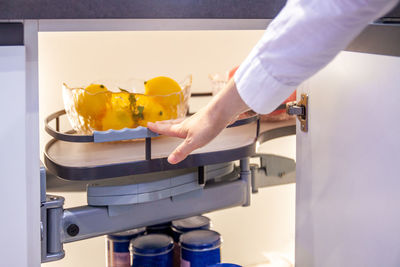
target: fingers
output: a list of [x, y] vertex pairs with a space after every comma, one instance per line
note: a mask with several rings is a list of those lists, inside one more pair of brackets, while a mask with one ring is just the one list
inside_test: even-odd
[[171, 164], [176, 164], [180, 162], [186, 158], [191, 152], [198, 148], [198, 145], [193, 142], [191, 138], [187, 138], [169, 155], [168, 160], [168, 162]]
[[184, 138], [186, 137], [186, 133], [182, 130], [182, 126], [180, 124], [164, 123], [153, 123], [149, 122], [147, 125], [150, 130], [159, 134], [175, 137]]

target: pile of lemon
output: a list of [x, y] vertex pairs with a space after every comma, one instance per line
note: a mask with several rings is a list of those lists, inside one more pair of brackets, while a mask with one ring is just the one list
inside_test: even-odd
[[119, 130], [125, 128], [134, 128], [138, 126], [147, 126], [147, 122], [153, 122], [172, 119], [176, 119], [178, 107], [183, 101], [183, 96], [182, 89], [176, 81], [168, 77], [160, 76], [149, 80], [145, 82], [145, 94], [139, 94], [131, 93], [120, 88], [121, 92], [110, 92], [104, 85], [98, 84], [91, 84], [83, 90], [79, 90], [74, 96], [74, 101], [75, 109], [79, 116], [82, 123], [92, 130], [105, 131], [110, 129]]

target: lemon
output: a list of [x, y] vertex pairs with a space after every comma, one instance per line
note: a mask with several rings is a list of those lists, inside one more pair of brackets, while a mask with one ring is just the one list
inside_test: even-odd
[[106, 110], [106, 106], [108, 102], [110, 97], [110, 93], [104, 85], [98, 84], [91, 84], [83, 90], [79, 90], [79, 91], [75, 100], [75, 105], [77, 113], [82, 116], [86, 119], [91, 120], [101, 119], [101, 117], [105, 114]]
[[107, 111], [105, 115], [102, 120], [102, 130], [105, 131], [111, 129], [115, 130], [119, 130], [125, 128], [134, 128], [134, 122], [132, 117], [132, 113], [122, 109], [116, 110], [112, 109], [108, 111]]
[[165, 107], [159, 103], [152, 97], [144, 95], [136, 95], [136, 105], [137, 111], [136, 115], [138, 118], [138, 123], [140, 126], [147, 127], [147, 122], [153, 122], [172, 119], [176, 119], [176, 109], [172, 108]]
[[154, 100], [165, 106], [170, 106], [168, 105], [176, 106], [180, 104], [183, 100], [182, 88], [180, 86], [176, 81], [168, 77], [163, 76], [159, 76], [151, 79], [145, 82], [145, 94], [155, 96]]
[[120, 92], [118, 93], [112, 93], [111, 98], [111, 108], [112, 108], [119, 109], [117, 108], [126, 109], [130, 109], [131, 105], [130, 98], [130, 93], [126, 92]]
[[101, 122], [103, 131], [111, 129], [118, 130], [125, 128], [134, 128], [135, 126], [133, 117], [133, 113], [130, 100], [130, 94], [126, 92], [119, 93], [112, 93], [109, 107], [108, 107], [104, 117], [102, 118]]
[[127, 110], [123, 109], [110, 109], [112, 110], [108, 110], [102, 120], [102, 130], [105, 131], [110, 129], [119, 130], [125, 128], [133, 128], [135, 127], [133, 118], [131, 112]]
[[151, 79], [145, 82], [145, 94], [148, 95], [167, 95], [179, 92], [181, 91], [181, 88], [179, 84], [174, 80], [168, 77], [160, 76]]

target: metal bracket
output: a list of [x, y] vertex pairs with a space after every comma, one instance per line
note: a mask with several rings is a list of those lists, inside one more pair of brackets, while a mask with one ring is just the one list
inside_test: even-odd
[[63, 245], [61, 239], [62, 225], [63, 210], [64, 198], [59, 196], [54, 196], [46, 195], [46, 202], [42, 203], [41, 208], [41, 231], [42, 229], [41, 238], [41, 263], [59, 260], [65, 257], [65, 253], [63, 249]]
[[203, 190], [150, 202], [121, 206], [124, 209], [115, 216], [109, 216], [109, 207], [81, 206], [64, 210], [62, 222], [63, 229], [61, 234], [63, 243], [67, 243], [90, 238], [102, 235], [155, 224], [205, 213], [221, 209], [238, 206], [245, 205], [248, 197], [248, 184], [243, 180], [238, 178], [231, 181], [206, 184]]
[[299, 120], [301, 124], [301, 129], [304, 133], [308, 131], [308, 95], [306, 94], [301, 94], [301, 98], [300, 101], [287, 102], [286, 107], [286, 113], [290, 115], [296, 115]]
[[41, 229], [41, 261], [42, 263], [59, 260], [65, 257], [65, 253], [63, 249], [63, 245], [61, 239], [61, 232], [62, 230], [61, 225], [62, 221], [63, 211], [64, 198], [59, 196], [46, 195], [46, 171], [42, 163], [40, 168], [41, 190], [41, 220], [40, 225]]
[[251, 164], [250, 168], [251, 170], [251, 178], [252, 192], [257, 193], [259, 188], [287, 184], [291, 183], [295, 183], [295, 171], [296, 165], [294, 160], [292, 159], [280, 156], [268, 154], [258, 154], [254, 157], [260, 158], [260, 166], [256, 164]]

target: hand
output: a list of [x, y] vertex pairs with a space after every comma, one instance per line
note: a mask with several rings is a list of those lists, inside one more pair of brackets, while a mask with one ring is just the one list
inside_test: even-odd
[[192, 151], [205, 145], [213, 139], [226, 127], [230, 120], [217, 119], [215, 115], [214, 117], [206, 107], [190, 117], [184, 120], [180, 120], [162, 121], [154, 123], [149, 122], [147, 126], [152, 131], [160, 134], [186, 139], [168, 156], [168, 162], [172, 164], [178, 163], [186, 158]]
[[225, 88], [220, 93], [215, 96], [209, 104], [192, 116], [184, 120], [178, 120], [164, 121], [153, 123], [149, 122], [147, 126], [152, 131], [160, 134], [186, 139], [168, 156], [168, 162], [172, 164], [176, 164], [185, 159], [192, 151], [205, 145], [215, 138], [238, 114], [248, 109], [247, 105], [243, 102], [238, 93], [233, 80], [231, 80]]

